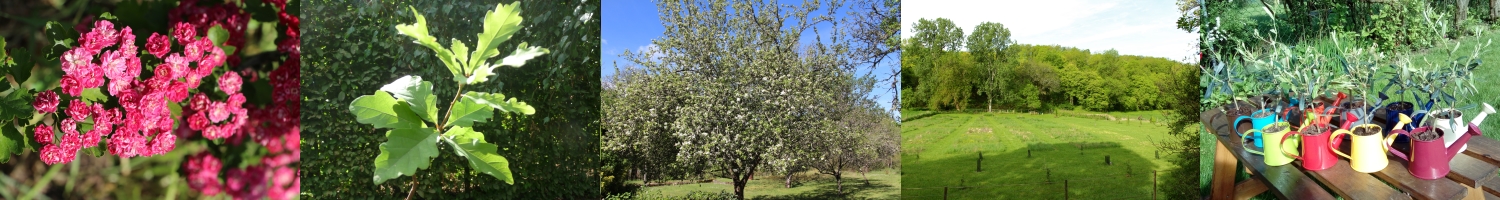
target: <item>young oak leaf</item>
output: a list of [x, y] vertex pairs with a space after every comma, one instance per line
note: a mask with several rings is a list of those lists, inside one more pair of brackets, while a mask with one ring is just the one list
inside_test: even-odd
[[467, 159], [473, 168], [483, 173], [488, 174], [504, 181], [508, 184], [514, 184], [512, 175], [508, 167], [508, 160], [496, 153], [498, 146], [485, 141], [482, 133], [473, 131], [470, 127], [459, 126], [449, 130], [445, 135], [449, 137], [447, 143], [451, 144], [454, 148], [456, 153]]
[[380, 88], [380, 91], [388, 92], [396, 98], [407, 102], [412, 105], [411, 110], [424, 120], [436, 124], [437, 118], [436, 96], [432, 92], [432, 83], [427, 81], [423, 81], [421, 77], [408, 75], [398, 79]]
[[531, 115], [535, 113], [535, 109], [524, 102], [517, 101], [515, 98], [511, 98], [507, 101], [503, 94], [495, 94], [480, 92], [470, 92], [465, 93], [463, 97], [471, 99], [478, 103], [488, 105], [496, 109], [503, 111], [515, 113], [520, 113], [526, 115]]
[[387, 180], [393, 179], [403, 175], [410, 175], [421, 169], [428, 168], [431, 159], [439, 155], [436, 143], [439, 136], [432, 129], [424, 128], [401, 128], [391, 130], [387, 132], [388, 141], [380, 145], [381, 152], [375, 160], [375, 168], [374, 184], [380, 184]]
[[350, 105], [350, 112], [356, 115], [356, 122], [373, 125], [376, 128], [421, 128], [426, 126], [421, 119], [412, 110], [408, 104], [400, 101], [383, 91], [376, 91], [375, 95], [366, 95], [356, 98]]
[[445, 127], [450, 126], [471, 126], [476, 122], [481, 122], [493, 116], [492, 108], [488, 105], [479, 103], [473, 99], [469, 98], [462, 98], [449, 112], [448, 120], [444, 125]]

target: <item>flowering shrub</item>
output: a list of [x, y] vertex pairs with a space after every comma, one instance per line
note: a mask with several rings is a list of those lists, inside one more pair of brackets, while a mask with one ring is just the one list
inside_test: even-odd
[[[67, 50], [53, 57], [60, 63], [51, 68], [62, 72], [54, 88], [14, 89], [0, 88], [5, 104], [21, 99], [29, 108], [0, 108], [0, 124], [20, 126], [26, 134], [14, 134], [0, 128], [0, 163], [25, 149], [36, 150], [41, 161], [48, 165], [68, 164], [78, 159], [79, 154], [99, 156], [104, 154], [125, 158], [167, 155], [183, 143], [200, 143], [209, 147], [194, 153], [170, 155], [191, 155], [181, 161], [181, 176], [189, 187], [209, 197], [223, 193], [238, 199], [291, 199], [299, 194], [300, 127], [299, 115], [300, 69], [299, 20], [287, 10], [287, 0], [272, 0], [261, 3], [232, 2], [205, 6], [194, 0], [183, 0], [165, 14], [169, 25], [167, 32], [136, 35], [137, 27], [117, 25], [120, 21], [107, 13], [97, 17], [85, 17], [76, 27], [76, 43], [71, 42], [72, 35], [49, 35]], [[274, 62], [243, 62], [249, 29], [253, 11], [242, 7], [275, 7], [277, 29], [275, 48], [267, 48], [254, 57]], [[1, 62], [0, 69], [11, 67], [30, 69], [33, 65]], [[9, 57], [0, 50], [0, 61], [11, 61]], [[0, 81], [8, 76], [0, 72]]]

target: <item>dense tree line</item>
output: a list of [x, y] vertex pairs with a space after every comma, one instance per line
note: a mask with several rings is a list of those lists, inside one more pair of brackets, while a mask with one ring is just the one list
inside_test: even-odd
[[902, 75], [901, 94], [903, 107], [934, 110], [963, 110], [972, 108], [1044, 111], [1056, 109], [1079, 108], [1098, 111], [1121, 111], [1165, 109], [1177, 101], [1159, 96], [1177, 72], [1198, 70], [1194, 66], [1163, 58], [1119, 54], [1113, 50], [1095, 53], [1088, 50], [1062, 46], [1018, 44], [1009, 38], [1009, 30], [998, 23], [987, 22], [978, 25], [966, 39], [963, 30], [944, 17], [933, 20], [921, 19], [914, 26], [913, 36], [903, 41]]

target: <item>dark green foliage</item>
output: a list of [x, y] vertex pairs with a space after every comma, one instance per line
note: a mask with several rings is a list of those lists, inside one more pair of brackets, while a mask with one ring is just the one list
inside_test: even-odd
[[[976, 64], [977, 55], [966, 52], [935, 53], [935, 57], [925, 57], [915, 53], [905, 54], [902, 67], [903, 75], [902, 92], [903, 107], [936, 110], [962, 110], [973, 107], [984, 108], [992, 100], [995, 109], [1034, 110], [1046, 111], [1059, 108], [1077, 107], [1097, 111], [1125, 111], [1166, 109], [1178, 101], [1160, 96], [1164, 91], [1163, 85], [1171, 83], [1174, 73], [1185, 71], [1197, 71], [1193, 66], [1162, 58], [1118, 54], [1112, 50], [1100, 54], [1069, 47], [1016, 44], [1005, 48], [991, 65]], [[988, 99], [990, 95], [978, 96], [972, 94], [986, 91], [995, 92], [993, 99]], [[991, 82], [1005, 82], [990, 89], [984, 85]], [[996, 73], [998, 76], [986, 76], [985, 72]], [[906, 49], [917, 49], [909, 45]]]
[[[599, 198], [598, 158], [599, 118], [599, 1], [567, 1], [527, 2], [522, 4], [523, 28], [501, 46], [504, 53], [520, 43], [546, 44], [551, 53], [532, 60], [523, 67], [498, 69], [490, 82], [465, 87], [466, 91], [494, 92], [524, 100], [537, 109], [535, 116], [497, 116], [489, 123], [476, 123], [474, 129], [484, 133], [487, 141], [499, 145], [499, 153], [508, 159], [516, 181], [513, 186], [470, 168], [465, 159], [453, 154], [443, 154], [435, 159], [430, 167], [415, 177], [405, 176], [377, 185], [372, 183], [373, 160], [384, 137], [381, 131], [354, 121], [347, 111], [348, 102], [404, 75], [417, 75], [425, 77], [452, 77], [430, 50], [397, 33], [393, 26], [413, 21], [408, 6], [413, 6], [427, 17], [431, 33], [445, 44], [451, 38], [473, 42], [481, 26], [472, 26], [499, 2], [375, 1], [314, 1], [305, 5], [303, 50], [307, 52], [303, 72], [303, 132], [310, 135], [304, 139], [304, 198], [404, 198], [415, 181], [415, 197], [427, 199], [576, 199]], [[452, 99], [455, 86], [453, 81], [434, 81], [437, 99]], [[440, 101], [439, 107], [447, 108], [447, 101]], [[446, 146], [440, 146], [440, 151], [453, 151]]]

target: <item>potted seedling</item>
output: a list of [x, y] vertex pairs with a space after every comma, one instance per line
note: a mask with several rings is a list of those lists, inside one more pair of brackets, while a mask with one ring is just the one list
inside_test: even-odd
[[[1457, 108], [1461, 98], [1468, 96], [1477, 90], [1472, 81], [1470, 81], [1473, 70], [1479, 67], [1483, 63], [1478, 58], [1479, 53], [1490, 44], [1488, 42], [1483, 45], [1477, 45], [1471, 56], [1454, 59], [1448, 59], [1431, 72], [1429, 76], [1438, 81], [1430, 85], [1436, 87], [1429, 97], [1446, 103], [1446, 108], [1431, 111], [1432, 119], [1427, 121], [1427, 125], [1433, 127], [1443, 135], [1444, 144], [1451, 146], [1470, 130], [1475, 130], [1469, 126], [1479, 126], [1487, 115], [1495, 112], [1494, 108], [1487, 103], [1483, 103], [1481, 112], [1473, 118], [1473, 121], [1466, 124], [1462, 118], [1464, 113]], [[1450, 58], [1457, 50], [1458, 44], [1449, 52]], [[1466, 149], [1466, 144], [1460, 150]]]
[[[1376, 72], [1380, 69], [1379, 61], [1383, 59], [1383, 54], [1373, 51], [1374, 48], [1354, 48], [1341, 53], [1340, 60], [1344, 73], [1332, 82], [1334, 86], [1349, 94], [1356, 95], [1357, 100], [1352, 100], [1344, 105], [1340, 105], [1348, 112], [1343, 117], [1341, 129], [1345, 129], [1357, 136], [1383, 136], [1384, 131], [1381, 125], [1370, 122], [1374, 118], [1371, 113], [1376, 108], [1370, 105], [1380, 105], [1385, 99], [1376, 100], [1373, 104], [1369, 102], [1376, 83]], [[1338, 46], [1338, 41], [1334, 39], [1335, 45]], [[1339, 46], [1340, 51], [1344, 49]]]
[[[1420, 70], [1407, 63], [1385, 65], [1391, 69], [1385, 72], [1387, 75], [1387, 81], [1378, 94], [1382, 100], [1396, 100], [1380, 108], [1385, 110], [1384, 118], [1386, 121], [1382, 132], [1390, 133], [1391, 130], [1397, 128], [1410, 131], [1411, 126], [1407, 126], [1397, 127], [1396, 125], [1399, 121], [1397, 117], [1403, 114], [1411, 117], [1415, 120], [1420, 121], [1425, 116], [1425, 112], [1420, 114], [1416, 113], [1417, 108], [1412, 100], [1421, 99], [1418, 93], [1422, 90], [1415, 86], [1419, 81], [1415, 80], [1426, 76], [1420, 76]], [[1395, 90], [1393, 94], [1400, 99], [1394, 99], [1387, 95], [1387, 92], [1391, 92], [1394, 86]], [[1423, 110], [1429, 109], [1434, 102], [1428, 101], [1422, 109]]]

